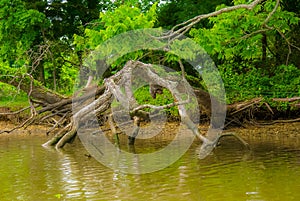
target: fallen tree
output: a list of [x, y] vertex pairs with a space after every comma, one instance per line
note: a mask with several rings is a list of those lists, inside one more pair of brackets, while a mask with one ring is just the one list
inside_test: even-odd
[[[30, 83], [31, 91], [37, 91], [41, 92], [30, 94], [31, 110], [33, 111], [32, 116], [19, 125], [10, 130], [5, 130], [1, 132], [11, 132], [16, 129], [21, 127], [25, 127], [35, 122], [48, 120], [55, 116], [59, 117], [58, 121], [52, 122], [53, 126], [48, 132], [57, 132], [44, 146], [54, 146], [58, 149], [62, 147], [74, 138], [79, 127], [84, 126], [92, 116], [99, 116], [105, 113], [108, 118], [113, 112], [111, 109], [113, 101], [116, 100], [121, 107], [126, 109], [120, 117], [122, 118], [126, 113], [130, 115], [127, 119], [133, 128], [132, 133], [129, 137], [129, 143], [133, 144], [138, 131], [140, 122], [144, 120], [149, 120], [150, 112], [146, 112], [144, 109], [149, 108], [157, 111], [172, 107], [177, 105], [181, 120], [198, 138], [210, 147], [215, 146], [220, 136], [212, 140], [209, 139], [200, 134], [197, 124], [194, 120], [193, 115], [197, 115], [200, 113], [198, 109], [193, 109], [194, 114], [189, 113], [191, 110], [186, 110], [186, 105], [195, 106], [205, 108], [202, 114], [211, 116], [211, 98], [208, 93], [199, 89], [192, 89], [189, 85], [186, 80], [174, 75], [170, 76], [161, 77], [156, 74], [155, 70], [151, 64], [147, 64], [137, 61], [128, 61], [124, 68], [116, 74], [106, 79], [101, 87], [96, 86], [89, 87], [89, 90], [83, 90], [80, 96], [74, 96], [69, 98], [65, 98], [50, 92], [49, 90], [38, 85], [34, 86], [32, 82], [22, 82], [25, 83]], [[151, 105], [147, 104], [143, 105], [139, 105], [134, 97], [133, 86], [131, 82], [133, 74], [144, 75], [140, 77], [145, 81], [168, 89], [172, 94], [176, 101], [170, 104], [159, 106]], [[245, 112], [251, 107], [261, 105], [263, 98], [256, 98], [252, 100], [227, 106], [227, 124], [238, 121], [238, 114]], [[43, 93], [43, 102], [37, 100], [41, 97], [39, 93]], [[216, 130], [222, 128], [214, 126]], [[53, 102], [54, 96], [57, 101]], [[54, 128], [60, 128], [58, 131]], [[230, 120], [235, 118], [236, 120]]]
[[[161, 110], [175, 106], [177, 106], [182, 123], [189, 129], [203, 142], [202, 153], [203, 159], [216, 145], [221, 136], [218, 132], [210, 139], [200, 134], [198, 127], [199, 120], [198, 99], [209, 98], [208, 93], [191, 88], [187, 81], [179, 76], [166, 73], [164, 77], [158, 76], [153, 64], [147, 64], [137, 61], [128, 61], [121, 71], [106, 79], [102, 87], [93, 86], [89, 86], [89, 90], [82, 90], [80, 95], [69, 98], [64, 98], [51, 93], [46, 89], [38, 85], [34, 86], [33, 81], [29, 82], [31, 91], [40, 91], [44, 94], [43, 98], [44, 102], [38, 101], [33, 99], [41, 97], [35, 93], [31, 94], [29, 101], [31, 106], [32, 116], [19, 125], [12, 129], [0, 132], [10, 132], [21, 127], [25, 127], [35, 122], [47, 120], [56, 115], [61, 118], [54, 123], [53, 127], [48, 132], [54, 131], [57, 133], [47, 142], [42, 146], [53, 146], [57, 149], [61, 148], [75, 137], [79, 128], [85, 127], [89, 120], [108, 112], [107, 116], [115, 115], [113, 113], [123, 113], [115, 117], [115, 121], [121, 118], [121, 124], [125, 118], [132, 128], [132, 133], [129, 137], [129, 144], [134, 144], [135, 138], [139, 132], [140, 122], [144, 120], [150, 120], [151, 111], [145, 111], [146, 107], [156, 114]], [[160, 86], [170, 91], [176, 102], [161, 106], [146, 104], [140, 106], [134, 96], [134, 80], [133, 75], [137, 75], [148, 83]], [[120, 105], [113, 108], [120, 107], [123, 109], [113, 111], [111, 110], [114, 99]], [[208, 109], [212, 105], [207, 103], [200, 105]], [[53, 96], [57, 98], [57, 102], [52, 102]], [[220, 103], [218, 110], [224, 109]], [[214, 128], [220, 132], [222, 127]], [[53, 129], [58, 127], [61, 127], [59, 131]], [[115, 130], [114, 125], [111, 125], [112, 130]], [[128, 118], [126, 118], [126, 114], [129, 114]], [[24, 81], [23, 85], [28, 82]], [[194, 92], [198, 95], [197, 97]]]
[[[169, 76], [161, 77], [155, 72], [155, 66], [137, 61], [128, 61], [120, 71], [104, 80], [102, 86], [86, 84], [86, 87], [78, 91], [71, 97], [65, 97], [50, 90], [44, 87], [34, 80], [30, 74], [18, 75], [14, 74], [12, 80], [10, 76], [0, 76], [0, 81], [17, 87], [28, 94], [29, 107], [31, 116], [13, 129], [1, 131], [2, 132], [11, 132], [16, 129], [27, 126], [33, 123], [46, 121], [52, 124], [52, 128], [47, 133], [55, 132], [55, 136], [43, 145], [46, 146], [54, 146], [58, 149], [63, 147], [67, 143], [71, 141], [76, 135], [78, 128], [85, 125], [91, 117], [100, 116], [109, 117], [113, 114], [112, 107], [116, 99], [117, 105], [122, 106], [129, 115], [127, 119], [133, 126], [130, 143], [134, 143], [134, 139], [138, 133], [139, 125], [141, 121], [148, 120], [151, 114], [148, 110], [157, 111], [176, 106], [178, 109], [181, 120], [203, 143], [203, 149], [207, 149], [206, 154], [215, 146], [220, 136], [205, 136], [201, 135], [197, 127], [198, 121], [194, 121], [193, 115], [199, 115], [199, 110], [193, 110], [197, 113], [191, 114], [186, 106], [192, 107], [199, 106], [203, 114], [213, 118], [218, 118], [215, 112], [226, 113], [227, 108], [227, 125], [233, 122], [241, 125], [239, 116], [244, 112], [251, 112], [251, 108], [256, 107], [263, 103], [263, 99], [259, 98], [244, 102], [231, 105], [226, 108], [223, 104], [222, 100], [219, 100], [203, 90], [190, 88], [184, 77]], [[139, 105], [134, 97], [133, 89], [130, 80], [134, 71], [138, 71], [145, 82], [152, 86], [158, 85], [170, 91], [175, 101], [169, 104], [157, 106], [147, 104]], [[168, 42], [162, 49], [169, 52], [168, 45], [175, 41], [203, 19], [215, 16], [227, 12], [239, 9], [252, 9], [263, 0], [256, 0], [249, 4], [245, 4], [224, 8], [209, 14], [201, 15], [176, 26], [163, 36], [157, 37], [152, 37], [153, 40], [164, 40]], [[212, 123], [211, 127], [219, 132], [223, 127], [221, 115], [221, 120], [211, 121], [216, 123]], [[266, 25], [278, 6], [278, 0], [275, 9], [266, 19], [264, 23], [268, 30], [273, 28]], [[151, 90], [152, 95], [155, 99], [155, 94], [160, 92], [156, 90]], [[212, 113], [212, 102], [216, 107]], [[180, 67], [185, 74], [181, 63]], [[268, 107], [271, 113], [272, 108]], [[107, 121], [105, 117], [103, 121]], [[59, 127], [59, 131], [55, 130]], [[4, 75], [8, 73], [3, 72]]]
[[[112, 101], [115, 97], [119, 101], [123, 107], [128, 108], [131, 118], [136, 117], [140, 119], [149, 119], [149, 113], [144, 111], [145, 108], [150, 108], [156, 110], [161, 110], [175, 106], [179, 106], [179, 113], [183, 121], [194, 130], [195, 133], [199, 138], [204, 139], [199, 133], [195, 124], [191, 122], [184, 105], [191, 102], [191, 97], [194, 91], [189, 85], [186, 80], [176, 76], [162, 78], [156, 74], [151, 64], [147, 64], [137, 61], [129, 61], [121, 71], [105, 80], [103, 86], [99, 87], [95, 85], [81, 91], [80, 96], [75, 96], [66, 98], [54, 93], [47, 89], [28, 80], [30, 78], [24, 78], [21, 84], [18, 82], [11, 82], [11, 83], [22, 87], [23, 90], [27, 90], [30, 97], [30, 107], [11, 113], [1, 113], [1, 115], [12, 114], [16, 114], [27, 109], [32, 109], [32, 116], [13, 129], [1, 131], [9, 133], [18, 128], [27, 126], [34, 122], [43, 121], [55, 116], [62, 117], [53, 126], [49, 132], [53, 131], [55, 127], [64, 127], [52, 139], [44, 145], [56, 145], [57, 149], [63, 147], [69, 140], [73, 138], [80, 123], [85, 122], [88, 117], [92, 114], [101, 115], [111, 108]], [[138, 75], [144, 75], [143, 77], [146, 82], [158, 85], [169, 90], [177, 102], [160, 106], [151, 105], [147, 104], [143, 105], [139, 105], [133, 95], [134, 93], [130, 82], [133, 71], [139, 71]], [[200, 104], [202, 108], [205, 108], [204, 113], [210, 112], [210, 103], [209, 94], [199, 89], [195, 90], [197, 98], [202, 100]], [[189, 94], [188, 99], [183, 101], [182, 94], [186, 95]], [[198, 106], [196, 97], [194, 94], [193, 104]], [[125, 94], [122, 93], [120, 86], [125, 86]], [[151, 95], [155, 96], [156, 91]], [[198, 96], [205, 96], [204, 99]], [[26, 87], [26, 83], [30, 85]], [[78, 107], [73, 105], [80, 105]], [[197, 116], [199, 113], [197, 109]]]

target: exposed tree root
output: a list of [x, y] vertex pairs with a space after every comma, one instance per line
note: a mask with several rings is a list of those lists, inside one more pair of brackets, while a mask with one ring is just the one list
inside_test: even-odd
[[[148, 109], [153, 111], [157, 111], [176, 106], [178, 108], [181, 120], [203, 143], [201, 150], [201, 157], [204, 157], [211, 152], [221, 138], [225, 136], [232, 135], [241, 141], [247, 147], [247, 143], [237, 136], [232, 134], [218, 135], [213, 138], [201, 134], [196, 123], [191, 120], [191, 116], [186, 108], [186, 104], [199, 104], [200, 108], [205, 108], [202, 112], [207, 116], [211, 115], [211, 102], [216, 100], [206, 92], [196, 89], [189, 88], [187, 81], [181, 77], [178, 78], [170, 76], [161, 77], [157, 75], [152, 65], [136, 61], [128, 61], [123, 69], [111, 77], [106, 79], [102, 87], [95, 86], [87, 90], [83, 90], [75, 96], [71, 98], [57, 98], [58, 102], [53, 102], [54, 97], [51, 93], [51, 101], [41, 102], [33, 97], [32, 103], [36, 103], [39, 108], [31, 107], [25, 109], [31, 109], [31, 117], [21, 124], [10, 130], [1, 131], [0, 133], [7, 132], [11, 132], [22, 127], [25, 127], [35, 122], [44, 121], [54, 117], [54, 124], [47, 133], [56, 132], [58, 127], [60, 130], [47, 142], [42, 146], [53, 146], [57, 149], [61, 148], [75, 137], [79, 128], [88, 127], [88, 122], [95, 117], [102, 115], [106, 115], [112, 131], [118, 138], [115, 126], [113, 124], [112, 116], [117, 114], [118, 110], [112, 111], [112, 102], [115, 99], [119, 108], [124, 108], [119, 111], [129, 114], [130, 119], [129, 124], [132, 124], [133, 128], [132, 134], [129, 138], [129, 144], [134, 144], [135, 138], [138, 134], [141, 121], [149, 121], [150, 113]], [[139, 105], [133, 95], [133, 90], [131, 82], [133, 71], [137, 71], [146, 82], [160, 86], [169, 90], [176, 101], [173, 103], [158, 106], [149, 104]], [[245, 123], [242, 120], [247, 114], [249, 119], [253, 119], [255, 110], [264, 105], [269, 113], [273, 115], [274, 111], [261, 97], [243, 102], [234, 104], [227, 106], [227, 119], [226, 126], [234, 123], [241, 126]], [[277, 99], [273, 101], [298, 102], [299, 97], [287, 99]], [[275, 120], [270, 123], [282, 123], [299, 121], [300, 118], [292, 120]], [[10, 114], [16, 114], [24, 110], [21, 110]], [[191, 94], [196, 94], [195, 99]], [[48, 98], [43, 97], [44, 100]]]
[[[16, 115], [28, 109], [31, 113], [30, 117], [12, 129], [0, 131], [0, 134], [5, 132], [10, 133], [15, 130], [21, 128], [25, 128], [34, 123], [38, 123], [47, 121], [52, 123], [52, 127], [47, 132], [47, 134], [56, 132], [58, 127], [60, 129], [44, 146], [53, 146], [57, 149], [61, 148], [67, 143], [73, 140], [80, 128], [89, 127], [90, 120], [95, 127], [95, 118], [101, 115], [109, 116], [107, 117], [111, 129], [118, 139], [112, 116], [118, 112], [114, 113], [112, 103], [115, 98], [118, 106], [123, 108], [124, 112], [128, 114], [129, 118], [123, 124], [131, 124], [133, 128], [131, 136], [129, 138], [129, 144], [134, 144], [135, 138], [138, 134], [140, 129], [140, 122], [149, 120], [151, 115], [149, 110], [158, 111], [176, 106], [178, 108], [181, 120], [203, 143], [200, 152], [201, 157], [206, 157], [218, 143], [221, 138], [230, 135], [235, 137], [239, 140], [246, 146], [249, 146], [240, 138], [233, 134], [228, 134], [220, 135], [218, 132], [216, 136], [203, 136], [200, 132], [192, 116], [186, 106], [195, 106], [195, 101], [190, 94], [195, 94], [201, 111], [201, 115], [205, 115], [211, 118], [219, 118], [212, 115], [212, 105], [222, 112], [223, 112], [222, 104], [208, 93], [198, 89], [191, 89], [187, 83], [183, 64], [179, 59], [179, 65], [182, 73], [180, 79], [171, 76], [161, 77], [156, 74], [152, 64], [146, 64], [136, 61], [128, 61], [122, 70], [105, 80], [103, 86], [99, 87], [92, 85], [93, 76], [89, 75], [85, 88], [79, 91], [72, 97], [67, 98], [47, 89], [34, 81], [32, 75], [28, 74], [16, 76], [11, 80], [6, 76], [0, 76], [0, 82], [8, 83], [27, 93], [30, 106], [21, 110], [10, 113], [5, 112], [0, 115]], [[227, 120], [225, 127], [234, 124], [244, 126], [244, 120], [255, 121], [255, 114], [260, 107], [264, 106], [272, 118], [276, 112], [268, 103], [264, 102], [263, 98], [256, 98], [254, 99], [234, 104], [227, 106]], [[133, 95], [131, 78], [133, 70], [139, 70], [138, 74], [150, 85], [151, 96], [155, 98], [157, 93], [162, 93], [161, 87], [165, 88], [169, 90], [176, 102], [158, 106], [147, 104], [139, 105]], [[239, 9], [246, 9], [251, 10], [264, 1], [262, 0], [255, 0], [248, 4], [243, 4], [226, 7], [210, 13], [197, 16], [173, 27], [170, 31], [158, 38], [173, 41], [188, 32], [191, 28], [202, 20]], [[280, 1], [276, 0], [276, 5], [266, 18], [261, 27], [261, 29], [249, 34], [245, 35], [242, 39], [271, 30], [278, 32], [287, 42], [289, 49], [289, 53], [287, 57], [287, 64], [292, 47], [299, 49], [299, 48], [290, 43], [286, 36], [275, 27], [271, 27], [267, 24], [278, 8]], [[294, 97], [292, 98], [275, 98], [271, 101], [292, 103], [293, 107], [300, 108], [300, 97]], [[270, 122], [257, 123], [263, 125], [277, 123], [284, 123], [300, 121], [300, 118], [289, 120], [274, 120]], [[223, 129], [223, 121], [217, 121], [211, 125], [212, 128]], [[39, 63], [45, 52], [43, 52], [38, 58], [36, 62]], [[181, 94], [188, 95], [185, 97]]]
[[[53, 93], [50, 97], [52, 101], [44, 102], [35, 99], [31, 100], [36, 104], [34, 108], [28, 107], [13, 113], [0, 113], [0, 115], [6, 115], [11, 114], [15, 115], [27, 109], [31, 109], [31, 116], [24, 122], [9, 130], [0, 131], [0, 133], [6, 132], [9, 133], [19, 128], [26, 127], [34, 122], [43, 121], [52, 118], [56, 118], [54, 125], [47, 133], [56, 132], [56, 128], [62, 127], [54, 137], [44, 144], [44, 146], [54, 146], [58, 149], [63, 147], [67, 143], [71, 141], [75, 136], [78, 129], [79, 125], [88, 120], [90, 114], [98, 115], [109, 114], [110, 124], [112, 130], [115, 134], [117, 129], [113, 126], [112, 115], [110, 109], [114, 97], [124, 109], [126, 107], [130, 117], [135, 128], [129, 140], [132, 145], [135, 138], [138, 133], [140, 121], [145, 120], [149, 120], [150, 113], [143, 110], [146, 108], [158, 111], [175, 106], [178, 107], [182, 122], [209, 148], [214, 147], [216, 143], [222, 135], [212, 141], [201, 135], [195, 123], [190, 118], [185, 107], [191, 100], [191, 96], [183, 100], [181, 95], [183, 86], [188, 86], [185, 80], [181, 76], [179, 81], [172, 77], [167, 77], [161, 78], [153, 70], [151, 65], [133, 61], [129, 61], [120, 72], [107, 79], [102, 87], [95, 87], [91, 90], [87, 90], [80, 96], [69, 98], [57, 98], [58, 102], [53, 102], [54, 97]], [[146, 104], [144, 105], [138, 105], [133, 95], [133, 90], [131, 85], [126, 84], [131, 78], [133, 70], [140, 70], [139, 74], [148, 82], [168, 89], [172, 94], [176, 102], [164, 105], [158, 106]], [[275, 114], [273, 110], [268, 104], [264, 103], [262, 98], [254, 98], [254, 99], [239, 103], [227, 106], [227, 122], [225, 127], [233, 123], [241, 126], [245, 123], [242, 120], [246, 114], [250, 120], [253, 119], [253, 111], [264, 105], [271, 114]], [[209, 116], [211, 98], [208, 93], [194, 88], [193, 93], [195, 93], [200, 107], [207, 109], [202, 111]], [[283, 123], [299, 121], [300, 117], [292, 120], [276, 120], [266, 123], [258, 123], [262, 125], [277, 123]], [[278, 99], [274, 99], [274, 101], [280, 101], [295, 102], [299, 101], [299, 97], [294, 98]], [[120, 86], [124, 86], [125, 93], [121, 90]], [[42, 106], [42, 108], [34, 109], [38, 106]], [[47, 96], [42, 98], [47, 101]], [[51, 93], [48, 90], [47, 94]]]
[[[37, 110], [32, 110], [32, 116], [25, 121], [23, 123], [12, 129], [4, 132], [10, 132], [14, 130], [28, 125], [39, 120], [43, 120], [44, 121], [50, 118], [58, 117], [53, 127], [47, 133], [54, 131], [58, 126], [62, 126], [59, 122], [68, 122], [54, 137], [44, 144], [44, 146], [54, 146], [58, 149], [63, 147], [64, 145], [72, 140], [76, 134], [78, 128], [87, 123], [92, 115], [96, 116], [107, 112], [110, 108], [114, 97], [123, 108], [127, 108], [130, 116], [136, 126], [137, 130], [132, 133], [131, 143], [133, 143], [135, 137], [138, 133], [139, 124], [140, 120], [148, 120], [150, 113], [143, 110], [146, 108], [157, 111], [172, 107], [177, 106], [183, 122], [204, 142], [208, 141], [205, 137], [200, 134], [195, 123], [192, 122], [184, 105], [192, 102], [190, 95], [183, 99], [182, 93], [187, 94], [193, 93], [192, 88], [188, 89], [188, 84], [186, 80], [181, 77], [177, 78], [173, 76], [161, 78], [155, 72], [152, 65], [139, 62], [129, 61], [121, 71], [105, 80], [103, 87], [84, 92], [79, 96], [67, 99], [60, 99], [56, 102], [51, 101], [49, 102], [40, 103], [39, 100], [33, 101], [42, 104], [42, 107]], [[176, 102], [170, 104], [159, 106], [151, 105], [147, 104], [143, 105], [138, 105], [136, 100], [133, 95], [133, 90], [130, 82], [133, 71], [139, 71], [139, 75], [143, 75], [143, 79], [149, 83], [153, 83], [169, 90], [172, 94], [176, 101]], [[125, 92], [121, 89], [124, 85]], [[53, 95], [51, 95], [51, 99], [53, 99]]]
[[254, 122], [258, 125], [272, 125], [278, 123], [291, 123], [300, 121], [300, 118], [296, 118], [296, 119], [279, 120], [277, 120], [266, 122], [256, 122], [258, 121]]

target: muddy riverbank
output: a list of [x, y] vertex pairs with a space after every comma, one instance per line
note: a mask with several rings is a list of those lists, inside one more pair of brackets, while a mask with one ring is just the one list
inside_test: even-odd
[[[237, 128], [231, 129], [249, 143], [251, 150], [247, 152], [235, 139], [225, 138], [213, 153], [203, 160], [199, 160], [196, 155], [196, 150], [200, 143], [197, 139], [182, 157], [172, 165], [159, 171], [141, 175], [130, 175], [106, 167], [92, 157], [88, 157], [87, 152], [79, 140], [75, 140], [73, 144], [69, 144], [61, 150], [47, 149], [41, 146], [48, 138], [45, 133], [49, 128], [42, 126], [32, 126], [25, 130], [21, 129], [10, 134], [0, 134], [0, 188], [1, 200], [5, 201], [16, 200], [127, 200], [135, 201], [144, 200], [164, 200], [168, 201], [183, 200], [215, 201], [238, 200], [272, 200], [276, 201], [289, 200], [300, 200], [299, 185], [300, 174], [299, 162], [300, 156], [300, 123], [290, 123], [288, 124], [278, 124], [259, 127]], [[176, 132], [176, 124], [168, 123], [164, 132], [153, 140], [146, 139], [144, 143], [137, 141], [136, 145], [137, 151], [153, 151], [164, 147]], [[11, 128], [15, 126], [5, 122], [0, 122], [0, 128]], [[205, 132], [206, 126], [201, 126], [200, 131]]]
[[[249, 124], [245, 127], [235, 127], [228, 129], [224, 130], [224, 132], [234, 132], [241, 136], [250, 136], [254, 137], [271, 136], [275, 136], [282, 135], [288, 137], [295, 137], [300, 136], [300, 122], [294, 122], [290, 123], [278, 123], [270, 125], [258, 126], [251, 125]], [[47, 132], [52, 127], [43, 125], [30, 125], [27, 129], [22, 128], [18, 129], [9, 134], [3, 133], [0, 135], [18, 135], [22, 136], [31, 135], [42, 136], [47, 137]], [[172, 139], [176, 133], [174, 130], [179, 126], [179, 122], [169, 122], [164, 125], [164, 127], [161, 131], [156, 138]], [[13, 129], [16, 125], [9, 121], [0, 121], [0, 130]], [[207, 123], [199, 125], [199, 129], [201, 133], [205, 135], [207, 131], [209, 125]], [[111, 134], [109, 127], [102, 127], [100, 128], [109, 135]]]

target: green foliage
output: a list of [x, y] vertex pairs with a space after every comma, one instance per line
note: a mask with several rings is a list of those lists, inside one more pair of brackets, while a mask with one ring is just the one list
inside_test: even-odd
[[[192, 29], [190, 33], [194, 38], [214, 59], [219, 64], [218, 67], [223, 78], [226, 90], [227, 102], [232, 103], [249, 99], [261, 96], [268, 100], [271, 98], [281, 98], [299, 96], [299, 84], [300, 70], [295, 65], [299, 65], [296, 59], [290, 61], [293, 65], [284, 66], [288, 49], [286, 41], [279, 33], [284, 33], [286, 37], [289, 41], [291, 37], [295, 37], [294, 27], [299, 25], [300, 19], [295, 13], [282, 9], [281, 5], [266, 24], [273, 29], [268, 29], [264, 26], [265, 20], [274, 9], [276, 2], [275, 0], [266, 0], [251, 11], [242, 9], [212, 17], [209, 20], [211, 27]], [[236, 5], [249, 2], [245, 0], [235, 0], [232, 2]], [[219, 5], [217, 10], [227, 7], [226, 5]], [[270, 106], [275, 104], [270, 101]]]
[[10, 85], [6, 84], [0, 82], [0, 107], [8, 107], [15, 109], [16, 107], [16, 109], [30, 105], [29, 104], [27, 95], [23, 92]]
[[198, 52], [201, 51], [199, 45], [189, 38], [185, 38], [187, 39], [177, 40], [175, 40], [172, 44], [171, 42], [170, 49], [172, 51], [167, 52], [166, 55], [167, 59], [166, 60], [170, 62], [171, 61], [176, 61], [180, 60], [177, 58], [179, 57], [182, 59], [191, 61], [195, 59], [197, 55]]
[[93, 49], [101, 43], [114, 36], [127, 31], [145, 28], [152, 28], [156, 19], [156, 3], [145, 13], [141, 13], [140, 9], [136, 7], [132, 7], [127, 5], [122, 5], [116, 9], [112, 11], [105, 12], [100, 14], [100, 19], [94, 22], [102, 25], [91, 28], [85, 28], [85, 37], [81, 37], [75, 34], [74, 43], [79, 51], [83, 49], [81, 48]]
[[[125, 4], [112, 11], [105, 12], [100, 14], [100, 19], [94, 22], [101, 25], [91, 28], [85, 28], [85, 36], [74, 35], [74, 44], [77, 51], [93, 50], [100, 44], [111, 38], [120, 34], [128, 31], [149, 28], [153, 27], [156, 20], [156, 4], [153, 4], [149, 10], [143, 13], [140, 8], [130, 6]], [[124, 57], [116, 61], [112, 66], [114, 68], [120, 66], [130, 59], [136, 59], [140, 57], [143, 53], [142, 51], [137, 51], [124, 55]], [[124, 44], [114, 44], [115, 46], [107, 47], [104, 51], [108, 53], [104, 55], [109, 55], [113, 54], [113, 49], [122, 45], [121, 50], [127, 53], [126, 48], [129, 49], [133, 46], [127, 40], [128, 45]], [[136, 40], [136, 38], [132, 38], [131, 40]]]
[[[262, 57], [262, 41], [261, 43], [262, 36], [261, 32], [256, 34], [251, 34], [259, 30], [266, 28], [262, 25], [269, 14], [275, 7], [276, 1], [272, 0], [267, 0], [264, 4], [256, 6], [252, 11], [241, 9], [233, 11], [234, 12], [225, 13], [209, 19], [213, 27], [208, 29], [204, 28], [198, 29], [192, 29], [190, 33], [199, 44], [211, 55], [216, 57], [220, 60], [235, 61], [239, 58], [244, 61], [260, 60]], [[296, 17], [294, 13], [282, 10], [280, 7], [271, 18], [267, 25], [274, 28], [276, 30], [268, 30], [264, 32], [267, 36], [269, 47], [273, 52], [277, 52], [275, 45], [277, 33], [276, 29], [283, 33], [291, 32], [291, 26], [298, 24], [300, 18]], [[246, 3], [249, 1], [243, 0], [234, 0], [234, 4]], [[271, 51], [267, 52], [267, 57], [274, 57]], [[219, 5], [216, 10], [226, 7], [225, 5]]]
[[55, 69], [55, 67], [52, 62], [48, 62], [44, 64], [45, 70], [45, 79], [47, 80], [47, 84], [46, 86], [53, 89], [54, 87], [54, 83], [50, 80], [54, 80], [53, 76], [53, 70], [56, 70], [56, 89], [59, 93], [66, 94], [72, 94], [73, 92], [73, 88], [75, 85], [77, 77], [79, 73], [79, 71], [77, 67], [72, 65], [68, 63], [61, 65], [59, 69]]
[[19, 0], [0, 0], [0, 47], [1, 45], [0, 54], [0, 61], [6, 62], [12, 66], [14, 63], [19, 62], [20, 66], [24, 61], [25, 52], [32, 46], [42, 30], [50, 26], [49, 22], [44, 14], [32, 9], [26, 9], [24, 1]]
[[[139, 104], [143, 104], [160, 105], [164, 105], [169, 104], [174, 102], [174, 99], [172, 95], [169, 90], [163, 89], [163, 94], [156, 94], [156, 99], [153, 99], [150, 94], [149, 91], [149, 86], [145, 86], [138, 89], [134, 92], [134, 95], [137, 100]], [[165, 110], [166, 114], [170, 116], [178, 117], [178, 115], [179, 115], [177, 106], [175, 106]]]
[[62, 66], [60, 74], [60, 81], [59, 86], [64, 86], [66, 87], [61, 87], [61, 91], [72, 93], [73, 92], [73, 88], [75, 85], [78, 74], [78, 69], [76, 67], [69, 65], [70, 66], [65, 65], [63, 66]]
[[275, 74], [271, 77], [266, 70], [259, 68], [253, 68], [247, 72], [242, 74], [232, 71], [232, 68], [225, 66], [222, 67], [221, 72], [225, 85], [226, 90], [227, 102], [232, 103], [238, 101], [242, 101], [253, 98], [257, 97], [274, 98], [285, 98], [289, 97], [300, 96], [300, 69], [299, 69], [292, 65], [286, 66], [281, 64], [276, 70]]
[[[58, 89], [62, 93], [64, 89], [68, 91], [73, 87], [68, 74], [63, 76], [62, 72], [73, 73], [74, 69], [80, 67], [80, 54], [73, 50], [71, 44], [73, 40], [73, 35], [82, 33], [82, 26], [90, 22], [95, 19], [99, 18], [99, 12], [108, 9], [110, 1], [101, 1], [79, 0], [65, 1], [57, 0], [49, 1], [39, 0], [35, 1], [31, 0], [0, 0], [0, 59], [1, 63], [5, 63], [11, 67], [16, 68], [27, 66], [27, 72], [31, 72], [35, 79], [39, 80], [47, 87], [53, 89]], [[54, 86], [56, 82], [59, 86]], [[70, 67], [70, 70], [65, 69]], [[50, 48], [43, 48], [47, 46]]]
[[11, 77], [11, 79], [14, 75], [18, 74], [20, 75], [26, 73], [26, 69], [27, 70], [24, 66], [20, 67], [18, 66], [14, 66], [10, 67], [9, 64], [0, 61], [0, 73], [1, 79], [5, 79], [5, 77]]
[[[56, 84], [56, 88], [59, 92], [67, 94], [71, 93], [79, 70], [86, 56], [100, 44], [122, 33], [139, 29], [152, 28], [157, 25], [168, 28], [193, 17], [197, 15], [213, 11], [218, 4], [217, 10], [233, 4], [249, 3], [249, 0], [218, 0], [214, 1], [170, 0], [165, 4], [153, 3], [158, 1], [147, 0], [143, 1], [135, 0], [126, 1], [118, 0], [113, 2], [109, 0], [100, 1], [80, 0], [65, 1], [57, 0], [48, 1], [40, 0], [0, 0], [0, 81], [7, 82], [8, 78], [18, 75], [24, 75], [32, 70], [31, 66], [35, 59], [28, 54], [30, 49], [40, 56], [39, 48], [43, 45], [50, 45], [49, 50], [42, 58], [39, 67], [44, 75], [46, 87], [54, 89]], [[300, 24], [299, 0], [282, 0], [279, 8], [266, 24], [274, 30], [258, 31], [266, 28], [263, 23], [276, 4], [276, 0], [266, 0], [252, 11], [241, 9], [213, 17], [198, 24], [189, 33], [214, 59], [218, 66], [223, 77], [229, 103], [260, 96], [268, 98], [275, 97], [286, 97], [299, 96], [300, 91], [299, 54], [291, 53], [290, 58], [292, 65], [285, 65], [288, 50], [286, 41], [280, 35], [278, 31], [284, 34], [289, 41], [295, 45], [299, 44]], [[147, 57], [144, 50], [130, 51], [130, 43], [136, 42], [138, 37], [126, 40], [127, 44], [113, 44], [102, 51], [107, 55], [117, 50], [124, 54], [111, 65], [110, 73], [116, 73], [128, 59], [143, 59], [167, 65], [175, 69], [179, 70], [178, 64], [179, 58], [184, 62], [195, 59], [195, 56], [203, 51], [189, 39], [174, 42], [169, 47], [172, 51], [167, 53], [147, 52]], [[173, 102], [171, 95], [167, 90], [153, 101], [146, 86], [136, 91], [138, 102], [162, 105]], [[188, 80], [196, 87], [200, 83], [205, 87], [204, 80], [193, 71], [189, 70], [192, 66], [185, 65]], [[16, 89], [1, 84], [1, 101], [5, 102], [13, 99]], [[209, 63], [202, 63], [198, 70], [211, 76], [204, 69]], [[212, 79], [211, 85], [216, 86], [212, 93], [218, 93], [217, 80]], [[177, 110], [175, 106], [167, 111], [171, 114], [176, 114]], [[36, 70], [36, 79], [40, 74]], [[144, 44], [141, 39], [140, 44]]]
[[[167, 4], [162, 4], [158, 15], [158, 20], [157, 24], [162, 27], [170, 29], [172, 27], [176, 25], [192, 18], [198, 15], [209, 13], [213, 11], [216, 7], [216, 6], [221, 4], [232, 5], [231, 0], [203, 0], [199, 1], [191, 0], [169, 0]], [[207, 20], [203, 20], [202, 22], [201, 20], [200, 25], [199, 24], [195, 25], [198, 27], [208, 27], [208, 22]]]

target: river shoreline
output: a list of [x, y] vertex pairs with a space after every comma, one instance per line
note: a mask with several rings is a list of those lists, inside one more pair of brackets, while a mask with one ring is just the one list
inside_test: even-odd
[[[274, 136], [282, 134], [292, 137], [296, 137], [300, 136], [300, 122], [294, 122], [290, 123], [278, 123], [270, 125], [264, 125], [256, 126], [251, 124], [247, 124], [243, 127], [232, 127], [228, 129], [224, 130], [224, 132], [234, 132], [241, 136], [253, 136], [270, 135]], [[22, 128], [14, 130], [10, 133], [4, 133], [0, 134], [0, 136], [7, 135], [17, 135], [21, 136], [32, 135], [47, 137], [51, 137], [52, 135], [47, 136], [47, 132], [52, 126], [40, 125], [29, 125], [26, 129]], [[174, 130], [178, 125], [179, 127], [179, 122], [168, 122], [165, 125], [165, 129], [161, 133], [165, 136], [170, 136], [171, 139], [176, 134], [172, 134], [171, 130]], [[0, 131], [7, 130], [14, 128], [18, 124], [14, 124], [9, 121], [0, 121]], [[198, 126], [200, 131], [204, 136], [207, 131], [209, 126], [208, 123], [203, 123]], [[105, 126], [100, 128], [109, 134], [111, 134], [109, 127]], [[268, 133], [263, 133], [259, 132], [262, 128], [268, 131]]]

